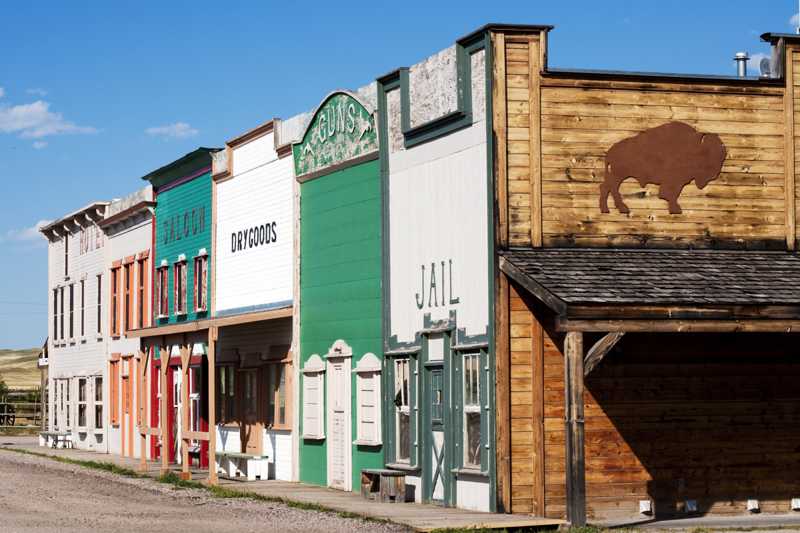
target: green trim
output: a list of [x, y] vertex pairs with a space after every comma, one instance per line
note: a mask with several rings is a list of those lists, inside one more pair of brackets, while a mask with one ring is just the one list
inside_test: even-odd
[[222, 148], [207, 148], [201, 147], [166, 165], [165, 165], [141, 178], [150, 182], [154, 188], [158, 189], [176, 180], [189, 176], [202, 169], [211, 166], [212, 162], [211, 154], [220, 151]]

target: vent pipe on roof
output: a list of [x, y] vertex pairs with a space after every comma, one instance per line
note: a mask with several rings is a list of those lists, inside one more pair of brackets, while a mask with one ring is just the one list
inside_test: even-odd
[[739, 52], [735, 54], [734, 60], [735, 60], [737, 64], [737, 73], [738, 77], [747, 77], [747, 62], [750, 58], [746, 52]]

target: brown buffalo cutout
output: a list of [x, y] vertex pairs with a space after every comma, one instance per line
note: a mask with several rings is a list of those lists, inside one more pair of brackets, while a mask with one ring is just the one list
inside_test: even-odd
[[600, 186], [600, 208], [602, 213], [609, 213], [608, 196], [612, 195], [619, 213], [629, 214], [629, 209], [622, 199], [619, 189], [622, 182], [631, 176], [643, 187], [650, 183], [660, 185], [659, 197], [668, 201], [670, 214], [680, 214], [682, 210], [677, 200], [685, 186], [694, 180], [698, 188], [702, 189], [719, 175], [727, 151], [718, 134], [702, 134], [688, 124], [680, 122], [670, 122], [642, 132], [618, 142], [609, 149], [605, 158], [604, 179]]

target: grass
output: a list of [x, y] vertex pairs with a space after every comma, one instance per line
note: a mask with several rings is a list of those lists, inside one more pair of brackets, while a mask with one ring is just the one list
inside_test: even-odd
[[96, 470], [108, 472], [126, 477], [133, 478], [145, 477], [133, 470], [119, 466], [113, 463], [109, 462], [89, 460], [81, 460], [47, 454], [18, 448], [8, 447], [0, 447], [0, 450], [6, 450], [28, 455], [50, 459], [61, 463], [75, 465]]
[[38, 347], [29, 349], [17, 350], [0, 349], [0, 375], [10, 390], [21, 389], [34, 389], [40, 386], [40, 372], [37, 365], [39, 351]]

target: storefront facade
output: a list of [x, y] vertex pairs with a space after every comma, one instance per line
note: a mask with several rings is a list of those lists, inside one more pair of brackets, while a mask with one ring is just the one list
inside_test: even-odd
[[96, 202], [45, 226], [40, 230], [48, 240], [49, 314], [48, 365], [48, 437], [44, 443], [50, 445], [54, 439], [62, 443], [67, 437], [75, 448], [104, 452], [108, 450], [108, 413], [104, 407], [108, 392], [106, 382], [108, 328], [107, 317], [107, 274], [105, 270], [106, 237], [98, 225], [104, 216], [109, 202]]
[[[315, 112], [299, 142], [293, 146], [295, 175], [300, 185], [300, 372], [300, 481], [323, 485], [347, 491], [360, 489], [360, 471], [365, 468], [382, 468], [383, 462], [380, 399], [382, 355], [381, 328], [381, 191], [377, 133], [373, 107], [355, 94], [337, 91], [325, 98]], [[365, 90], [374, 96], [374, 85]]]
[[774, 46], [769, 76], [758, 78], [676, 76], [554, 70], [547, 69], [547, 27], [489, 27], [493, 49], [492, 129], [495, 141], [497, 282], [496, 308], [498, 509], [567, 519], [574, 525], [603, 520], [628, 521], [703, 515], [792, 512], [798, 490], [800, 396], [792, 383], [799, 372], [795, 334], [800, 330], [796, 217], [796, 82], [800, 43], [796, 36], [764, 35]]
[[384, 344], [386, 356], [383, 405], [387, 467], [406, 471], [407, 499], [482, 511], [493, 510], [494, 435], [493, 383], [494, 379], [490, 321], [492, 286], [491, 240], [491, 184], [487, 152], [487, 63], [485, 34], [469, 37], [419, 63], [379, 79], [379, 118], [384, 205]]
[[215, 255], [212, 304], [215, 319], [225, 319], [229, 325], [219, 328], [216, 359], [217, 450], [224, 453], [237, 453], [267, 458], [268, 468], [260, 478], [295, 480], [296, 451], [297, 445], [293, 408], [296, 351], [293, 320], [295, 225], [293, 162], [290, 149], [280, 150], [274, 121], [270, 121], [226, 143], [226, 150], [215, 155], [213, 176], [214, 184]]
[[106, 379], [108, 384], [107, 407], [109, 420], [108, 435], [108, 452], [128, 457], [139, 457], [143, 449], [140, 445], [138, 428], [141, 424], [140, 403], [147, 399], [141, 396], [140, 380], [142, 375], [139, 339], [125, 337], [129, 330], [149, 327], [151, 323], [151, 275], [152, 217], [155, 204], [151, 186], [146, 187], [110, 204], [100, 225], [106, 237], [105, 272], [109, 285], [107, 310], [105, 317], [109, 326], [108, 355]]

